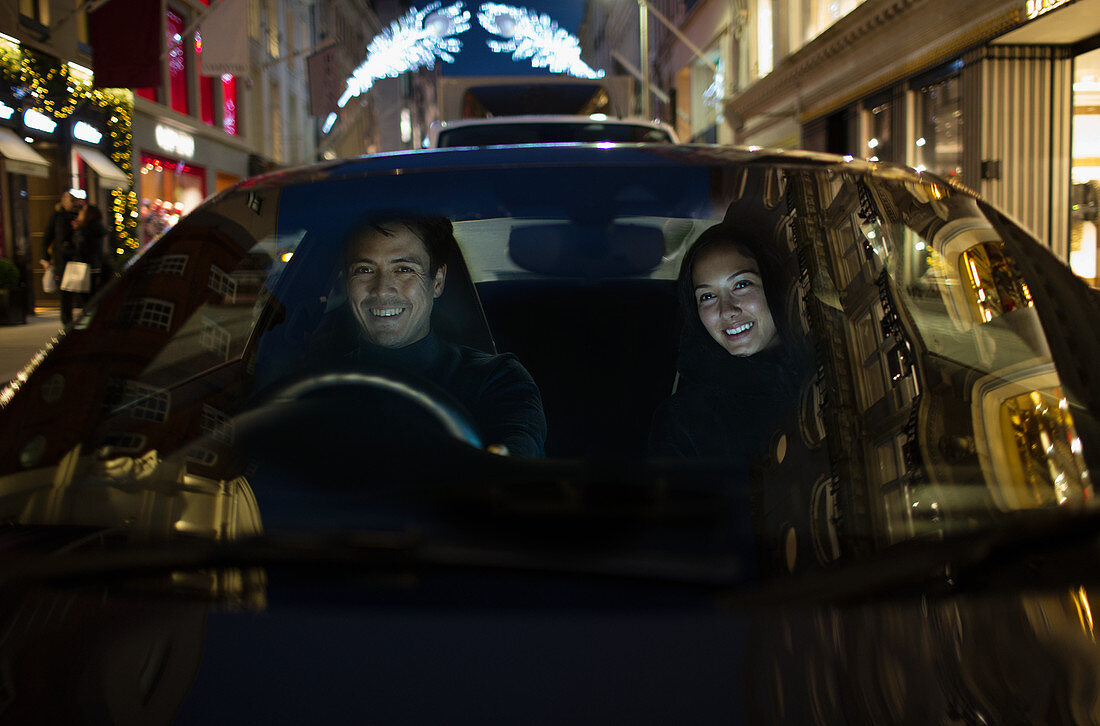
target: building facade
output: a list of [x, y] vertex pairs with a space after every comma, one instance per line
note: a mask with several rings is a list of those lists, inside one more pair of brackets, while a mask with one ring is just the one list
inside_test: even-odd
[[314, 45], [313, 2], [309, 0], [232, 0], [246, 5], [249, 72], [240, 76], [203, 74], [200, 22], [209, 8], [207, 0], [167, 0], [162, 18], [166, 44], [158, 86], [134, 89], [133, 146], [134, 189], [137, 197], [140, 243], [151, 240], [208, 197], [255, 173], [312, 162], [316, 155], [316, 122], [310, 114], [306, 57]]
[[700, 91], [708, 77], [705, 64], [683, 39], [673, 36], [651, 56], [655, 75], [677, 91], [677, 117], [689, 116], [687, 138], [773, 147], [798, 147], [906, 164], [957, 179], [1007, 211], [1094, 286], [1099, 281], [1096, 225], [1100, 172], [1100, 0], [795, 0], [696, 0], [670, 12], [684, 37], [705, 55], [723, 59], [724, 89], [714, 132], [699, 136], [709, 121]]
[[51, 214], [65, 190], [102, 209], [113, 245], [133, 246], [135, 228], [130, 195], [131, 100], [128, 92], [93, 87], [86, 17], [76, 11], [75, 1], [22, 0], [0, 5], [0, 255], [19, 266], [27, 291], [26, 308], [33, 312], [35, 302], [56, 301], [56, 294], [44, 295], [38, 285], [44, 233]]
[[[247, 74], [211, 76], [203, 73], [200, 22], [210, 9], [210, 0], [161, 0], [158, 26], [120, 29], [119, 43], [136, 33], [159, 33], [165, 38], [155, 85], [143, 88], [96, 89], [86, 4], [81, 0], [20, 0], [0, 6], [0, 253], [22, 266], [28, 281], [38, 267], [47, 220], [62, 193], [69, 191], [103, 208], [111, 235], [108, 253], [117, 265], [208, 197], [250, 175], [279, 167], [308, 163], [316, 159], [317, 120], [310, 115], [306, 57], [314, 46], [314, 0], [235, 0], [248, 25]], [[38, 303], [54, 298], [37, 290]]]

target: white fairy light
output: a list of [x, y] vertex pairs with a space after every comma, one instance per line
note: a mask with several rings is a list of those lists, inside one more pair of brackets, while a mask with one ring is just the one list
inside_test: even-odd
[[470, 28], [470, 13], [464, 10], [462, 1], [441, 8], [441, 2], [435, 2], [421, 10], [413, 8], [374, 38], [368, 46], [366, 59], [347, 81], [347, 87], [337, 103], [342, 109], [351, 98], [367, 92], [378, 79], [397, 76], [403, 73], [423, 67], [432, 68], [437, 58], [449, 63], [454, 62], [454, 54], [461, 50], [461, 41], [454, 37]]
[[514, 62], [529, 59], [533, 67], [546, 68], [554, 73], [563, 73], [580, 78], [602, 78], [605, 71], [592, 69], [580, 59], [580, 44], [577, 38], [561, 28], [546, 14], [539, 15], [529, 10], [487, 1], [480, 6], [478, 20], [487, 31], [503, 39], [493, 38], [487, 41], [490, 50], [496, 53], [511, 53]]

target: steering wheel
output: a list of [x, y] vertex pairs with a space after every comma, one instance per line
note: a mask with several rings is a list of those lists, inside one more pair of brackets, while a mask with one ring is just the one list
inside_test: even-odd
[[447, 433], [456, 439], [480, 449], [482, 444], [478, 428], [468, 413], [455, 402], [448, 400], [434, 391], [429, 393], [427, 386], [416, 386], [406, 381], [398, 381], [384, 375], [356, 372], [337, 372], [312, 376], [297, 382], [284, 389], [272, 398], [270, 402], [291, 402], [303, 400], [343, 388], [367, 388], [391, 394], [431, 415]]
[[264, 398], [260, 404], [234, 418], [234, 433], [241, 453], [316, 476], [345, 478], [360, 469], [403, 476], [437, 470], [448, 461], [482, 448], [482, 437], [470, 414], [445, 392], [423, 382], [396, 379], [378, 372], [327, 372], [294, 381]]

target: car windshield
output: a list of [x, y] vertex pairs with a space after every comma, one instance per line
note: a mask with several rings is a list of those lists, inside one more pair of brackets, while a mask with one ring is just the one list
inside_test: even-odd
[[[516, 523], [547, 536], [538, 545], [556, 547], [554, 517], [581, 518], [573, 545], [603, 542], [612, 520], [618, 556], [680, 563], [665, 572], [705, 566], [743, 583], [759, 577], [757, 558], [731, 557], [732, 541], [755, 540], [767, 571], [799, 572], [910, 540], [980, 529], [1021, 510], [1080, 511], [1095, 501], [1088, 470], [1097, 457], [1095, 409], [1054, 310], [1078, 293], [1072, 281], [1036, 285], [1035, 269], [1054, 281], [1063, 269], [1013, 224], [960, 189], [912, 172], [740, 152], [586, 148], [525, 153], [523, 149], [395, 155], [249, 181], [201, 206], [134, 260], [122, 278], [92, 302], [74, 328], [4, 392], [3, 516], [24, 524], [133, 527], [147, 534], [233, 539], [268, 531], [414, 530], [449, 541], [512, 549]], [[537, 385], [546, 431], [533, 456], [487, 454], [487, 427], [453, 393], [362, 361], [369, 317], [400, 317], [413, 303], [378, 303], [358, 310], [348, 243], [374, 218], [445, 217], [459, 245], [431, 313], [431, 333], [489, 361], [508, 355]], [[723, 229], [744, 243], [698, 245]]]

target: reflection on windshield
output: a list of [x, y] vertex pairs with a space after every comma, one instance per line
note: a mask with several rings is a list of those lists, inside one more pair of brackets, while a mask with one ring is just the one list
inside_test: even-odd
[[[1037, 312], [1038, 298], [1004, 241], [1004, 223], [991, 221], [974, 200], [945, 186], [798, 166], [680, 165], [664, 160], [652, 166], [542, 166], [324, 179], [279, 189], [243, 188], [186, 218], [146, 253], [10, 398], [3, 465], [6, 515], [16, 523], [125, 526], [147, 538], [179, 536], [232, 540], [298, 524], [402, 530], [412, 519], [400, 506], [376, 507], [379, 485], [397, 499], [428, 481], [545, 479], [534, 462], [487, 460], [486, 437], [451, 435], [484, 427], [484, 417], [460, 396], [402, 379], [397, 387], [368, 391], [355, 376], [326, 391], [299, 383], [309, 374], [363, 372], [364, 315], [395, 319], [411, 306], [401, 297], [362, 307], [351, 293], [345, 245], [351, 231], [379, 211], [438, 214], [451, 221], [468, 273], [451, 259], [442, 294], [429, 311], [433, 335], [487, 356], [510, 355], [537, 385], [546, 420], [544, 452], [551, 461], [617, 462], [598, 479], [684, 482], [692, 466], [715, 458], [727, 464], [727, 477], [700, 475], [695, 485], [733, 488], [753, 502], [726, 522], [732, 531], [752, 519], [762, 576], [797, 574], [877, 552], [890, 545], [996, 523], [1005, 512], [1042, 507], [1081, 508], [1094, 500], [1080, 429], [1091, 420], [1056, 368]], [[685, 261], [694, 244], [717, 224], [759, 246], [708, 278]], [[654, 421], [691, 394], [698, 397], [680, 429], [692, 443], [711, 437], [714, 447], [655, 448]], [[710, 316], [707, 284], [719, 299], [763, 287], [764, 305], [732, 304]], [[695, 370], [684, 344], [693, 330], [717, 357]], [[300, 367], [303, 357], [329, 355], [321, 369]], [[710, 389], [699, 385], [696, 375], [720, 378]]]

